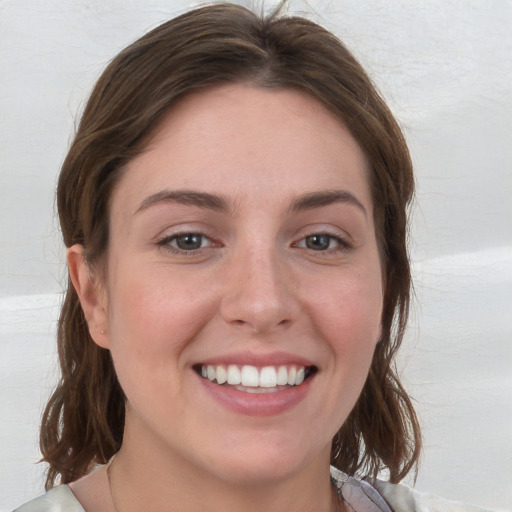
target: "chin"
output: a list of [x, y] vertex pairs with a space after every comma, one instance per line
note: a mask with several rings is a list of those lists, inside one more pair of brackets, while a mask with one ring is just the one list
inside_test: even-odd
[[233, 448], [215, 456], [216, 462], [212, 463], [214, 470], [221, 479], [239, 485], [268, 485], [291, 478], [307, 466], [314, 464], [319, 460], [328, 464], [330, 459], [330, 444], [323, 450], [314, 449], [310, 442], [297, 443], [297, 437], [292, 434], [276, 436], [271, 440], [267, 434], [264, 441], [260, 435], [254, 435], [252, 439], [242, 444], [234, 443]]
[[249, 464], [247, 460], [229, 460], [216, 468], [219, 477], [223, 480], [235, 485], [254, 486], [274, 484], [278, 482], [286, 480], [294, 476], [301, 469], [301, 465], [293, 461], [282, 460], [278, 461], [271, 459], [264, 460], [260, 458], [257, 460], [251, 460]]

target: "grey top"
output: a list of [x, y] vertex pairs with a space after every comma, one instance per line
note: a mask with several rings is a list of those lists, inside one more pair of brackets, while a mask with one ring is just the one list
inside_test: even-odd
[[32, 500], [16, 509], [14, 512], [86, 512], [83, 508], [67, 485], [60, 485], [50, 490], [45, 494]]
[[[353, 512], [492, 512], [491, 509], [484, 509], [459, 502], [449, 501], [434, 495], [422, 493], [403, 485], [391, 484], [377, 480], [361, 480], [347, 475], [336, 469], [331, 467], [331, 476], [333, 484], [338, 490], [339, 495], [346, 503], [349, 510]], [[41, 496], [17, 508], [12, 512], [85, 512], [68, 485], [59, 485]]]

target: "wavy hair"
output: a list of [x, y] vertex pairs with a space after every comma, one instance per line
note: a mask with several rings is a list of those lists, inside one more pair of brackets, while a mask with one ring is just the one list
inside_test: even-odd
[[[369, 162], [376, 231], [384, 277], [384, 303], [382, 315], [382, 336], [376, 348], [367, 380], [355, 407], [333, 440], [331, 463], [346, 473], [376, 474], [386, 468], [393, 482], [400, 481], [418, 462], [421, 440], [418, 422], [410, 399], [401, 384], [394, 366], [394, 357], [403, 337], [408, 314], [411, 283], [407, 246], [407, 206], [411, 199], [414, 186], [411, 159], [402, 133], [390, 111], [361, 66], [338, 38], [320, 26], [304, 18], [273, 15], [263, 17], [234, 4], [217, 4], [188, 12], [157, 27], [119, 53], [110, 63], [97, 82], [88, 101], [59, 177], [57, 193], [58, 212], [65, 246], [82, 244], [88, 265], [99, 269], [108, 249], [109, 235], [109, 200], [127, 162], [143, 150], [151, 134], [166, 112], [185, 95], [221, 84], [243, 82], [266, 88], [293, 88], [314, 97], [346, 125], [364, 152]], [[124, 435], [125, 397], [117, 379], [109, 351], [98, 347], [91, 338], [77, 294], [69, 281], [58, 324], [58, 344], [61, 378], [44, 411], [40, 439], [43, 460], [49, 464], [45, 488], [51, 488], [60, 476], [60, 483], [68, 483], [86, 474], [95, 464], [104, 463], [120, 448]]]

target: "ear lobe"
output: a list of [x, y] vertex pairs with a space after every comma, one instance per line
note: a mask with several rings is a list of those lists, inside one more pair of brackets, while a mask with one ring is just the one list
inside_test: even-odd
[[70, 277], [79, 298], [83, 312], [87, 322], [90, 334], [96, 344], [103, 348], [109, 348], [107, 303], [105, 292], [99, 277], [93, 274], [89, 265], [84, 256], [83, 245], [76, 244], [67, 249], [66, 255]]

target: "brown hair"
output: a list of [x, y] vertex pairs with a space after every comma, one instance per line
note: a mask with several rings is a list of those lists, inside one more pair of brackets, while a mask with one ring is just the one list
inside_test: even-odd
[[[313, 22], [298, 17], [258, 16], [243, 7], [227, 4], [220, 4], [191, 11], [161, 25], [128, 47], [112, 60], [96, 84], [85, 109], [75, 137], [61, 170], [57, 193], [58, 210], [65, 245], [82, 244], [89, 265], [99, 266], [108, 248], [109, 232], [108, 218], [109, 199], [126, 163], [143, 149], [150, 134], [164, 114], [185, 95], [217, 84], [245, 81], [262, 87], [298, 89], [314, 97], [336, 115], [349, 129], [365, 153], [370, 164], [376, 229], [385, 281], [381, 339], [377, 346], [366, 383], [355, 407], [333, 440], [331, 464], [348, 473], [364, 472], [374, 475], [381, 469], [388, 469], [391, 482], [401, 480], [417, 463], [421, 444], [418, 424], [410, 399], [401, 385], [393, 365], [394, 356], [401, 342], [408, 314], [410, 286], [410, 272], [406, 244], [407, 229], [406, 208], [413, 192], [412, 165], [403, 136], [392, 115], [360, 65], [337, 38]], [[109, 351], [98, 347], [92, 340], [75, 290], [69, 281], [58, 325], [58, 345], [62, 377], [44, 412], [40, 440], [43, 460], [49, 463], [46, 487], [51, 488], [59, 474], [63, 484], [85, 475], [96, 463], [104, 463], [121, 447], [124, 425], [125, 397], [116, 377]]]

